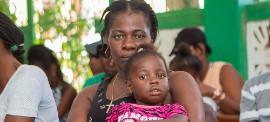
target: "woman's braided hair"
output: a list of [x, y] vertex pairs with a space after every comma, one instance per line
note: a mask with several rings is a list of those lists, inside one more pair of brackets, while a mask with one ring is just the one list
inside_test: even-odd
[[137, 12], [142, 12], [147, 19], [146, 19], [146, 23], [150, 29], [151, 34], [151, 38], [155, 41], [157, 36], [158, 28], [158, 21], [154, 11], [153, 10], [149, 4], [148, 4], [143, 0], [133, 0], [129, 1], [125, 0], [121, 0], [113, 2], [110, 6], [109, 6], [106, 8], [102, 15], [101, 19], [99, 23], [101, 23], [101, 22], [105, 16], [104, 23], [104, 27], [102, 31], [101, 32], [101, 37], [103, 38], [106, 32], [107, 33], [110, 29], [111, 25], [116, 14], [117, 14], [120, 12], [126, 11]]
[[[4, 14], [0, 12], [0, 38], [3, 40], [5, 48], [9, 50], [11, 50], [14, 55], [20, 55], [24, 53], [23, 45], [24, 43], [24, 36], [21, 30], [15, 25], [11, 19]], [[15, 49], [12, 49], [12, 47], [15, 47]]]

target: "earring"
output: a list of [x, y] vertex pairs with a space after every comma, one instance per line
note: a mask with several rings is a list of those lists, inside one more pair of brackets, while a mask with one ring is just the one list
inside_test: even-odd
[[[110, 54], [110, 51], [108, 52], [109, 49], [108, 47], [106, 48], [105, 52], [104, 52], [107, 58], [109, 58], [109, 59], [111, 58], [111, 54]], [[109, 54], [108, 53], [109, 53]]]

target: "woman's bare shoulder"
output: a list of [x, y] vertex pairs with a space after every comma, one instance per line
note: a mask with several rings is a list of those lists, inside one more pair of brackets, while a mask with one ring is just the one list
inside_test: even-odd
[[91, 101], [92, 99], [95, 95], [98, 88], [99, 84], [95, 84], [90, 86], [89, 86], [83, 89], [79, 94], [80, 95], [81, 94], [83, 96], [87, 96]]

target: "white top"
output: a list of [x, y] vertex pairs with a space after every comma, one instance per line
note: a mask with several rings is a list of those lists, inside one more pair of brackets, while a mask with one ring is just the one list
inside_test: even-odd
[[12, 76], [8, 82], [0, 96], [0, 122], [3, 122], [7, 114], [11, 115], [29, 117], [35, 117], [35, 122], [58, 122], [58, 116], [56, 104], [54, 100], [51, 88], [50, 88], [48, 80], [44, 72], [39, 68], [35, 66], [27, 65], [21, 65]]

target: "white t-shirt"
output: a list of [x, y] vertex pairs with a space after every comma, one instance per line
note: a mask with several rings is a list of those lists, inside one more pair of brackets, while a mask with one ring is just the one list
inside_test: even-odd
[[35, 122], [58, 122], [58, 116], [56, 104], [54, 100], [51, 88], [50, 88], [48, 80], [44, 72], [39, 68], [35, 66], [27, 65], [21, 65], [12, 76], [8, 82], [0, 96], [0, 122], [3, 122], [7, 114], [10, 115], [29, 117], [35, 117]]

